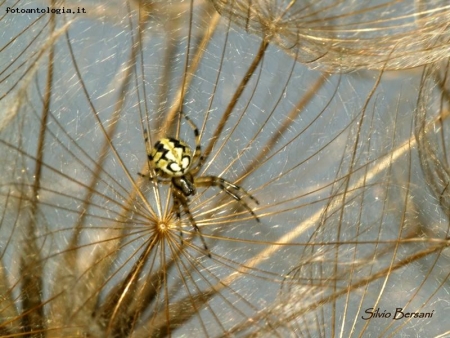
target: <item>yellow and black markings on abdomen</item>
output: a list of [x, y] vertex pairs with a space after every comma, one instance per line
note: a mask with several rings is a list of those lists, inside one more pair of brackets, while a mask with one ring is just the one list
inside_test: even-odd
[[158, 141], [157, 141], [152, 151], [148, 156], [149, 160], [153, 163], [154, 168], [159, 169], [171, 176], [182, 176], [189, 170], [192, 157], [191, 150], [187, 144], [180, 140], [172, 138], [164, 138]]

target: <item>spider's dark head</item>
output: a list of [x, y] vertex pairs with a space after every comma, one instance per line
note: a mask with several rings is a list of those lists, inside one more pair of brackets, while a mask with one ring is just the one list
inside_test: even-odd
[[185, 176], [177, 177], [173, 177], [172, 179], [172, 183], [176, 189], [180, 190], [183, 194], [183, 195], [187, 196], [194, 195], [196, 191], [196, 190], [192, 182], [192, 177], [189, 175], [183, 175]]

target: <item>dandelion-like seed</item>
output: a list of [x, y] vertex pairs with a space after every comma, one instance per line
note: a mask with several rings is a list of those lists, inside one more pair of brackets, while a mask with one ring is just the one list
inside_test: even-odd
[[157, 223], [156, 228], [161, 232], [166, 232], [169, 228], [170, 230], [170, 223], [169, 225], [166, 221], [162, 221]]
[[[450, 10], [444, 0], [358, 1], [277, 1], [253, 0], [86, 2], [86, 15], [7, 14], [6, 7], [24, 9], [43, 5], [33, 0], [22, 3], [2, 2], [4, 34], [0, 34], [0, 149], [2, 174], [0, 192], [0, 336], [91, 337], [370, 336], [445, 336], [448, 330], [441, 318], [446, 311], [449, 281], [447, 256], [450, 206], [448, 152], [449, 62], [427, 66], [423, 73], [408, 68], [448, 59]], [[411, 317], [393, 321], [360, 319], [371, 308], [389, 311], [391, 306], [401, 307], [405, 313], [435, 313], [426, 321]], [[146, 154], [136, 152], [143, 139], [133, 131], [166, 132], [178, 116], [177, 135], [145, 136]], [[144, 179], [135, 176], [137, 166], [148, 164]], [[256, 208], [255, 190], [264, 198], [264, 205]], [[406, 71], [384, 74], [393, 69]]]
[[[178, 219], [181, 223], [181, 206], [188, 218], [191, 224], [200, 237], [208, 257], [211, 257], [208, 247], [194, 218], [189, 208], [189, 197], [196, 193], [196, 187], [218, 187], [242, 205], [254, 217], [256, 221], [261, 222], [254, 212], [240, 196], [246, 196], [258, 204], [258, 200], [242, 188], [220, 177], [214, 176], [196, 176], [201, 169], [205, 159], [201, 152], [200, 134], [198, 129], [188, 116], [180, 112], [184, 117], [192, 129], [195, 136], [195, 150], [193, 154], [188, 145], [183, 141], [173, 138], [163, 138], [157, 141], [152, 149], [149, 147], [147, 134], [145, 138], [150, 169], [154, 170], [155, 176], [150, 175], [150, 179], [157, 180], [162, 183], [170, 183], [174, 206], [175, 211]], [[140, 176], [145, 177], [145, 175], [138, 173]], [[180, 229], [180, 235], [182, 238], [182, 233]]]

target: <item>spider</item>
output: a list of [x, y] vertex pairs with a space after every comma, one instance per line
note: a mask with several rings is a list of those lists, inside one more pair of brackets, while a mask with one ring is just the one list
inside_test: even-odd
[[[175, 209], [177, 218], [181, 223], [181, 206], [188, 218], [190, 223], [196, 232], [200, 237], [207, 255], [211, 258], [211, 255], [205, 241], [197, 224], [189, 209], [189, 197], [195, 195], [197, 187], [218, 187], [238, 202], [259, 222], [259, 218], [242, 198], [244, 195], [259, 205], [258, 200], [241, 187], [230, 182], [218, 176], [196, 176], [201, 169], [205, 159], [201, 152], [200, 135], [199, 130], [189, 117], [182, 112], [180, 112], [187, 122], [193, 131], [195, 138], [195, 150], [192, 154], [191, 148], [183, 141], [175, 138], [163, 138], [157, 141], [152, 149], [149, 147], [147, 134], [146, 130], [144, 135], [147, 151], [149, 167], [154, 170], [156, 177], [149, 175], [150, 179], [155, 179], [162, 183], [171, 183], [171, 190], [173, 202], [173, 206]], [[146, 175], [138, 173], [141, 177], [146, 177]], [[182, 238], [182, 233], [180, 229], [180, 235]]]

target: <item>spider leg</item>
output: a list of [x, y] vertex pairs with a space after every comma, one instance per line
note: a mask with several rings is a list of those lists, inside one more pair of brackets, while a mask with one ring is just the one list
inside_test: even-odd
[[205, 159], [203, 155], [202, 156], [201, 146], [200, 133], [198, 129], [194, 123], [192, 121], [184, 112], [180, 111], [180, 113], [186, 120], [190, 126], [194, 133], [195, 139], [195, 143], [196, 147], [192, 158], [192, 163], [196, 163], [194, 167], [192, 167], [190, 171], [192, 175], [194, 175], [199, 171], [202, 166]]
[[158, 183], [166, 184], [171, 182], [171, 179], [167, 177], [163, 177], [165, 176], [157, 169], [154, 169], [155, 173], [154, 175], [150, 175], [151, 171], [150, 171], [146, 174], [145, 174], [138, 172], [137, 173], [140, 177], [145, 178], [147, 178], [155, 183], [160, 182]]
[[[173, 188], [174, 192], [173, 197], [174, 195], [174, 202], [177, 206], [178, 204], [177, 212], [177, 216], [181, 223], [180, 204], [183, 208], [183, 211], [187, 216], [191, 224], [197, 233], [199, 235], [204, 247], [205, 251], [206, 252], [208, 257], [211, 258], [211, 254], [204, 238], [199, 228], [196, 223], [194, 218], [191, 213], [186, 199], [182, 194], [175, 189], [177, 188]], [[180, 233], [181, 231], [181, 226], [180, 228]]]
[[151, 174], [150, 176], [150, 172], [146, 174], [140, 173], [142, 172], [137, 172], [137, 176], [138, 175], [143, 178], [147, 178], [148, 179], [154, 183], [160, 182], [161, 183], [166, 184], [170, 182], [172, 181], [168, 178], [166, 178], [156, 175], [152, 176]]
[[146, 128], [144, 131], [144, 138], [146, 149], [147, 154], [150, 154], [152, 149], [150, 144], [149, 143], [148, 132]]
[[[147, 156], [148, 157], [150, 156], [152, 148], [151, 147], [149, 143], [148, 134], [148, 132], [146, 128], [144, 131], [144, 138], [146, 150]], [[152, 177], [150, 174], [150, 165], [149, 167], [149, 172], [148, 174], [144, 174], [139, 172], [137, 174], [141, 177], [145, 178], [149, 178], [149, 180], [151, 180], [155, 181], [156, 177]]]
[[[197, 156], [198, 160], [196, 165], [190, 169], [190, 173], [193, 175], [196, 175], [200, 170], [204, 162], [205, 158], [203, 155], [199, 155], [201, 156]], [[192, 163], [195, 163], [196, 155], [198, 151], [197, 148], [196, 149], [193, 159]], [[201, 150], [198, 145], [198, 149], [199, 148], [201, 152]]]
[[182, 246], [183, 244], [183, 233], [181, 227], [181, 216], [180, 207], [180, 203], [178, 198], [174, 198], [174, 206], [176, 214], [177, 219], [178, 219], [179, 224], [180, 240]]
[[241, 198], [237, 192], [240, 192], [241, 194], [246, 196], [252, 200], [259, 206], [259, 201], [253, 196], [245, 190], [239, 186], [232, 183], [220, 177], [212, 176], [202, 176], [200, 177], [196, 177], [194, 180], [195, 185], [200, 186], [208, 187], [209, 186], [214, 186], [218, 187], [237, 201], [255, 218], [257, 222], [261, 222], [259, 218], [243, 199]]

